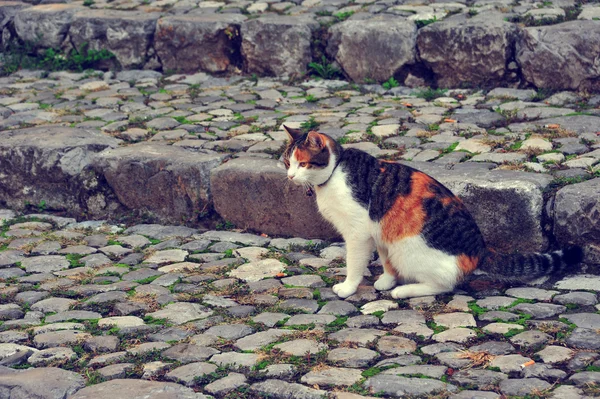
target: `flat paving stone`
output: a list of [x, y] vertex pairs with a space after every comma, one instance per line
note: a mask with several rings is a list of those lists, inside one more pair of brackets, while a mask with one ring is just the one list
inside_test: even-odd
[[510, 379], [504, 380], [500, 383], [499, 388], [501, 392], [507, 395], [519, 396], [523, 396], [533, 393], [531, 392], [543, 391], [551, 388], [551, 384], [543, 380], [535, 378], [529, 378], [525, 379]]
[[509, 339], [513, 343], [523, 347], [534, 347], [542, 345], [547, 342], [553, 337], [543, 332], [534, 330], [530, 330], [518, 334]]
[[547, 301], [551, 300], [553, 296], [559, 293], [558, 291], [550, 290], [539, 289], [539, 288], [528, 287], [526, 288], [512, 288], [505, 291], [506, 295], [512, 296], [518, 298], [529, 299], [543, 301]]
[[560, 314], [567, 309], [562, 305], [551, 304], [545, 303], [538, 303], [532, 304], [526, 303], [522, 303], [515, 306], [510, 309], [528, 314], [538, 319], [544, 319], [552, 317], [556, 315]]
[[431, 394], [440, 391], [446, 391], [453, 392], [458, 390], [455, 386], [437, 380], [429, 379], [403, 377], [399, 376], [383, 374], [379, 374], [366, 380], [364, 386], [374, 392], [381, 392], [392, 397], [417, 396], [421, 396]]
[[220, 366], [227, 366], [234, 369], [241, 368], [250, 368], [255, 366], [260, 360], [261, 356], [256, 354], [229, 352], [214, 355], [210, 358], [210, 362], [214, 363]]
[[567, 337], [566, 343], [576, 348], [587, 349], [591, 349], [595, 350], [600, 349], [600, 334], [597, 330], [581, 328], [577, 328], [572, 331], [571, 335]]
[[345, 367], [354, 367], [352, 368], [366, 367], [375, 359], [379, 357], [378, 353], [372, 350], [364, 348], [337, 348], [328, 352], [327, 360], [333, 364]]
[[77, 373], [72, 371], [63, 370], [57, 367], [42, 367], [38, 368], [32, 368], [18, 372], [7, 372], [0, 375], [0, 385], [10, 393], [14, 392], [25, 397], [34, 397], [40, 395], [44, 395], [49, 398], [55, 398], [66, 397], [74, 394], [85, 387], [85, 379]]
[[502, 381], [508, 379], [507, 375], [497, 371], [473, 369], [469, 369], [465, 370], [461, 370], [453, 374], [450, 380], [464, 386], [465, 385], [477, 388], [484, 388], [486, 389], [491, 386], [497, 386]]
[[252, 384], [249, 389], [251, 393], [254, 393], [258, 395], [270, 396], [276, 399], [294, 398], [315, 399], [321, 399], [326, 393], [326, 391], [307, 387], [303, 385], [295, 383], [290, 383], [285, 381], [274, 379], [268, 379], [264, 381]]
[[283, 284], [302, 287], [308, 287], [313, 288], [324, 287], [325, 283], [319, 276], [311, 275], [301, 275], [295, 276], [285, 278], [281, 280]]
[[213, 314], [213, 311], [195, 303], [176, 303], [168, 305], [164, 308], [158, 311], [146, 314], [156, 319], [166, 319], [175, 324], [183, 324], [193, 320], [203, 319]]
[[554, 364], [555, 363], [560, 363], [571, 359], [575, 352], [571, 349], [560, 346], [548, 346], [540, 351], [536, 352], [536, 356], [537, 354], [544, 363]]
[[377, 340], [381, 336], [385, 335], [385, 332], [375, 329], [368, 329], [350, 328], [346, 328], [348, 329], [343, 329], [335, 333], [329, 334], [329, 339], [337, 341], [341, 343], [349, 343], [356, 344], [361, 347], [365, 347], [368, 344]]
[[308, 314], [300, 314], [292, 316], [286, 323], [286, 326], [303, 325], [317, 324], [318, 325], [326, 325], [331, 323], [335, 321], [336, 317], [332, 315], [326, 314], [306, 315]]
[[502, 296], [493, 296], [482, 299], [478, 300], [475, 302], [478, 306], [492, 310], [495, 310], [512, 305], [516, 300], [513, 298]]
[[285, 269], [285, 264], [275, 259], [265, 259], [258, 261], [242, 265], [233, 270], [228, 274], [232, 277], [235, 277], [246, 282], [255, 282], [275, 276], [280, 273]]
[[283, 337], [292, 333], [292, 332], [288, 330], [278, 329], [269, 329], [269, 330], [258, 332], [254, 334], [248, 335], [244, 337], [237, 340], [235, 346], [241, 350], [246, 351], [253, 351], [278, 341]]
[[232, 324], [228, 325], [224, 324], [225, 325], [214, 326], [205, 331], [206, 334], [214, 335], [228, 340], [236, 340], [251, 334], [255, 331], [249, 326], [242, 324]]
[[583, 372], [577, 373], [570, 377], [569, 380], [574, 383], [578, 386], [584, 386], [588, 384], [596, 384], [600, 383], [600, 372], [592, 371], [587, 371]]
[[449, 328], [464, 327], [476, 327], [477, 324], [472, 314], [464, 313], [457, 312], [455, 313], [448, 313], [434, 316], [434, 322], [439, 325], [445, 327]]
[[395, 309], [399, 307], [398, 303], [390, 300], [381, 300], [377, 301], [370, 302], [362, 306], [360, 310], [364, 314], [371, 314], [382, 311], [384, 312]]
[[66, 362], [73, 359], [77, 359], [77, 355], [72, 349], [63, 347], [53, 347], [36, 352], [30, 356], [27, 360], [27, 362], [34, 366], [43, 366], [51, 364], [58, 364]]
[[387, 356], [407, 354], [412, 352], [416, 350], [417, 346], [416, 342], [407, 338], [394, 336], [386, 336], [379, 339], [377, 343], [377, 350], [381, 353]]
[[519, 324], [505, 323], [490, 323], [482, 328], [483, 331], [494, 334], [505, 334], [512, 330], [521, 331], [519, 330], [524, 330], [525, 327]]
[[182, 343], [184, 344], [175, 345], [163, 351], [162, 356], [169, 359], [175, 360], [183, 364], [187, 363], [204, 361], [216, 354], [220, 353], [220, 351], [214, 348], [195, 345], [196, 344]]
[[196, 362], [181, 366], [176, 368], [165, 375], [165, 379], [179, 383], [180, 383], [186, 386], [190, 386], [194, 385], [196, 378], [201, 377], [214, 372], [217, 370], [217, 366], [209, 363], [201, 362]]
[[383, 374], [398, 375], [421, 375], [433, 378], [439, 379], [443, 377], [446, 373], [447, 367], [443, 366], [429, 365], [412, 365], [410, 366], [403, 366], [383, 371]]
[[70, 265], [69, 261], [63, 256], [57, 255], [48, 255], [46, 256], [39, 256], [30, 258], [22, 259], [21, 264], [27, 273], [41, 273], [52, 272], [67, 269]]
[[175, 383], [170, 382], [166, 382], [124, 379], [116, 379], [86, 387], [78, 391], [73, 397], [75, 399], [106, 399], [115, 398], [115, 391], [123, 398], [140, 399], [145, 397], [158, 396], [163, 396], [166, 398], [189, 399], [198, 399], [198, 395], [191, 389]]
[[220, 379], [212, 382], [204, 386], [205, 391], [213, 395], [223, 395], [228, 393], [241, 387], [244, 387], [248, 385], [246, 377], [242, 374], [236, 373], [230, 373], [225, 377]]
[[585, 306], [590, 305], [594, 305], [598, 302], [596, 294], [589, 292], [571, 292], [561, 295], [557, 295], [553, 297], [553, 301], [562, 305], [571, 304], [581, 305]]
[[465, 328], [457, 327], [442, 332], [438, 334], [434, 334], [432, 337], [433, 340], [439, 342], [457, 342], [459, 343], [466, 342], [470, 339], [476, 337], [477, 334], [472, 330]]
[[314, 370], [301, 377], [300, 381], [308, 385], [329, 386], [350, 386], [356, 383], [363, 378], [360, 370], [358, 370], [347, 368], [336, 368], [332, 367], [319, 370]]
[[307, 354], [316, 354], [328, 348], [326, 344], [321, 343], [307, 339], [301, 339], [290, 341], [275, 345], [273, 348], [294, 356], [303, 356]]
[[532, 360], [531, 359], [517, 354], [512, 354], [508, 355], [501, 355], [494, 358], [489, 364], [490, 367], [494, 367], [499, 368], [501, 372], [506, 373], [516, 372], [521, 371], [522, 367], [520, 366]]
[[570, 322], [576, 325], [577, 327], [593, 329], [600, 329], [600, 314], [594, 313], [578, 313], [574, 314], [570, 314], [562, 315], [562, 317], [566, 319]]

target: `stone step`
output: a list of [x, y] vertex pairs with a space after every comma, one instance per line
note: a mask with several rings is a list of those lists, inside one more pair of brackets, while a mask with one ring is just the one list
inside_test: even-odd
[[289, 182], [285, 168], [282, 164], [275, 160], [250, 158], [239, 158], [230, 161], [213, 170], [211, 174], [211, 187], [215, 209], [223, 218], [239, 227], [246, 228], [272, 235], [295, 236], [310, 238], [330, 239], [338, 237], [338, 233], [319, 215], [314, 196], [308, 197], [304, 189]]
[[[200, 224], [215, 210], [220, 217], [241, 228], [277, 236], [297, 236], [313, 239], [336, 239], [340, 236], [318, 213], [314, 196], [307, 196], [306, 190], [287, 181], [284, 165], [273, 159], [242, 157], [229, 160], [229, 155], [208, 150], [204, 153], [191, 151], [181, 147], [151, 143], [142, 143], [118, 147], [118, 140], [96, 131], [56, 126], [0, 131], [0, 203], [20, 211], [38, 205], [71, 217], [112, 218], [129, 216], [133, 213], [150, 215], [159, 222], [177, 224]], [[427, 162], [403, 162], [431, 175], [461, 197], [476, 220], [489, 245], [501, 251], [541, 251], [547, 248], [551, 230], [560, 244], [576, 243], [588, 247], [587, 261], [600, 264], [598, 241], [600, 237], [597, 200], [600, 193], [600, 178], [562, 188], [553, 199], [551, 191], [553, 179], [550, 175], [506, 170], [489, 170], [489, 164], [471, 162], [458, 164], [449, 169], [443, 165]]]
[[95, 155], [108, 148], [117, 148], [118, 140], [94, 130], [53, 126], [46, 126], [25, 129], [7, 130], [0, 132], [0, 201], [10, 207], [21, 210], [29, 205], [42, 206], [47, 209], [64, 212], [68, 215], [80, 217], [84, 214], [90, 213], [97, 217], [106, 217], [121, 206], [113, 194], [89, 168]]
[[52, 48], [68, 51], [86, 44], [93, 50], [107, 49], [115, 55], [115, 66], [126, 69], [139, 68], [190, 73], [201, 71], [213, 73], [256, 74], [262, 76], [299, 77], [306, 73], [310, 61], [320, 62], [324, 52], [333, 66], [337, 65], [345, 76], [358, 83], [372, 81], [382, 83], [394, 76], [407, 86], [421, 86], [425, 83], [448, 88], [489, 86], [495, 84], [531, 85], [543, 89], [597, 90], [600, 73], [595, 65], [596, 44], [600, 42], [600, 20], [579, 20], [540, 26], [524, 27], [516, 22], [507, 22], [507, 15], [490, 9], [473, 15], [461, 3], [450, 6], [396, 6], [387, 11], [400, 15], [365, 12], [359, 12], [341, 23], [335, 18], [317, 23], [309, 11], [295, 15], [265, 14], [256, 18], [234, 13], [219, 12], [205, 13], [197, 9], [172, 12], [150, 7], [146, 10], [91, 9], [75, 4], [45, 4], [33, 6], [18, 2], [0, 2], [2, 50], [15, 40], [33, 45], [39, 49]]
[[107, 184], [123, 206], [130, 211], [145, 212], [166, 223], [194, 223], [201, 214], [210, 210], [210, 172], [229, 156], [221, 154], [205, 154], [188, 151], [180, 147], [155, 144], [136, 144], [100, 152], [94, 159], [93, 168], [98, 175], [103, 176]]
[[[548, 175], [509, 171], [489, 171], [486, 166], [473, 163], [457, 165], [454, 170], [447, 170], [443, 166], [425, 162], [402, 162], [430, 174], [461, 197], [475, 218], [489, 244], [503, 251], [539, 251], [547, 248], [548, 238], [544, 235], [542, 217], [544, 206], [543, 191], [553, 179]], [[287, 182], [285, 168], [275, 160], [240, 158], [228, 162], [212, 171], [211, 178], [211, 188], [216, 211], [225, 219], [240, 227], [275, 235], [285, 235], [327, 239], [335, 236], [319, 215], [316, 208], [315, 197], [307, 197], [303, 189]]]

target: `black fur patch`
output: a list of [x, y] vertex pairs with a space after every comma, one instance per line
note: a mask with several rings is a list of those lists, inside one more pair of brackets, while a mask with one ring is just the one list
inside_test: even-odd
[[[348, 175], [348, 183], [351, 187], [354, 198], [368, 211], [372, 220], [380, 221], [387, 212], [392, 207], [399, 195], [406, 195], [410, 193], [410, 178], [415, 169], [403, 165], [392, 163], [383, 163], [365, 152], [354, 149], [343, 150], [339, 164]], [[380, 168], [384, 168], [383, 173]]]

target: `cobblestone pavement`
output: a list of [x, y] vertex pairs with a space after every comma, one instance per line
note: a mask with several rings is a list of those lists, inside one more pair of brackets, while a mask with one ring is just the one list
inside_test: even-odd
[[537, 91], [499, 88], [486, 92], [474, 90], [411, 89], [406, 87], [385, 88], [380, 85], [359, 85], [337, 80], [309, 80], [293, 85], [274, 79], [217, 78], [201, 73], [193, 75], [164, 75], [153, 71], [91, 72], [85, 73], [22, 71], [0, 79], [0, 128], [5, 129], [50, 125], [95, 129], [119, 139], [119, 146], [132, 143], [165, 144], [202, 153], [234, 153], [240, 157], [270, 157], [280, 154], [287, 137], [281, 126], [318, 128], [348, 146], [359, 148], [381, 158], [430, 162], [445, 165], [469, 162], [483, 170], [495, 168], [539, 172], [553, 172], [556, 177], [587, 178], [599, 171], [600, 153], [600, 96], [565, 91], [549, 95]]
[[597, 293], [600, 277], [589, 275], [574, 275], [537, 287], [490, 288], [480, 291], [394, 301], [387, 292], [377, 293], [371, 284], [382, 269], [377, 260], [373, 262], [358, 293], [343, 302], [334, 295], [330, 287], [344, 275], [344, 245], [300, 238], [284, 239], [230, 231], [201, 231], [181, 226], [139, 225], [128, 227], [40, 214], [23, 218], [8, 210], [0, 210], [3, 225], [0, 240], [0, 295], [0, 396], [4, 398], [114, 398], [317, 398], [328, 397], [350, 399], [365, 397], [491, 398], [508, 397], [547, 398], [576, 398], [597, 396], [600, 379], [600, 320]]
[[[479, 290], [398, 302], [371, 287], [381, 268], [375, 259], [358, 294], [341, 302], [330, 289], [343, 275], [344, 246], [315, 240], [285, 239], [236, 232], [226, 224], [210, 231], [178, 226], [146, 225], [123, 226], [43, 215], [24, 218], [9, 210], [1, 210], [0, 259], [1, 296], [0, 315], [0, 398], [138, 398], [147, 395], [164, 398], [320, 398], [326, 395], [343, 399], [365, 396], [455, 398], [537, 397], [574, 398], [599, 395], [600, 374], [600, 319], [597, 295], [599, 276], [575, 275], [544, 282], [538, 287], [479, 286]], [[507, 169], [552, 173], [557, 183], [598, 184], [600, 97], [562, 91], [547, 97], [533, 90], [495, 89], [491, 91], [384, 88], [379, 85], [351, 85], [342, 81], [310, 80], [294, 85], [271, 79], [216, 78], [204, 74], [164, 76], [150, 71], [72, 73], [24, 71], [0, 79], [2, 137], [17, 137], [22, 127], [80, 127], [114, 140], [114, 147], [137, 149], [150, 145], [159, 153], [173, 147], [191, 154], [254, 159], [279, 158], [286, 137], [280, 124], [318, 128], [344, 143], [383, 158], [428, 162], [479, 171]], [[53, 198], [24, 206], [43, 214]], [[63, 166], [78, 164], [75, 155], [61, 161]]]

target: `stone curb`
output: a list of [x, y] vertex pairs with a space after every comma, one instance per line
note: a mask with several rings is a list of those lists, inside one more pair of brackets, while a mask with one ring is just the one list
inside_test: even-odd
[[[228, 156], [212, 154], [195, 154], [174, 146], [168, 147], [144, 143], [118, 148], [115, 140], [92, 131], [62, 127], [40, 127], [0, 132], [0, 167], [5, 173], [0, 176], [0, 202], [16, 209], [24, 209], [29, 202], [35, 204], [44, 200], [48, 209], [73, 217], [104, 218], [128, 217], [133, 213], [150, 214], [156, 221], [168, 223], [201, 224], [214, 207], [219, 216], [241, 228], [273, 235], [328, 239], [339, 238], [335, 231], [319, 215], [313, 197], [307, 197], [302, 189], [287, 182], [285, 169], [275, 159], [239, 158], [223, 163]], [[488, 243], [502, 251], [543, 251], [556, 239], [562, 245], [573, 243], [589, 246], [587, 261], [600, 264], [597, 245], [600, 229], [598, 218], [594, 218], [600, 187], [600, 178], [562, 188], [556, 195], [548, 195], [552, 176], [515, 171], [489, 171], [485, 164], [469, 163], [456, 165], [451, 171], [440, 165], [423, 162], [405, 162], [439, 180], [461, 197], [477, 221]]]

